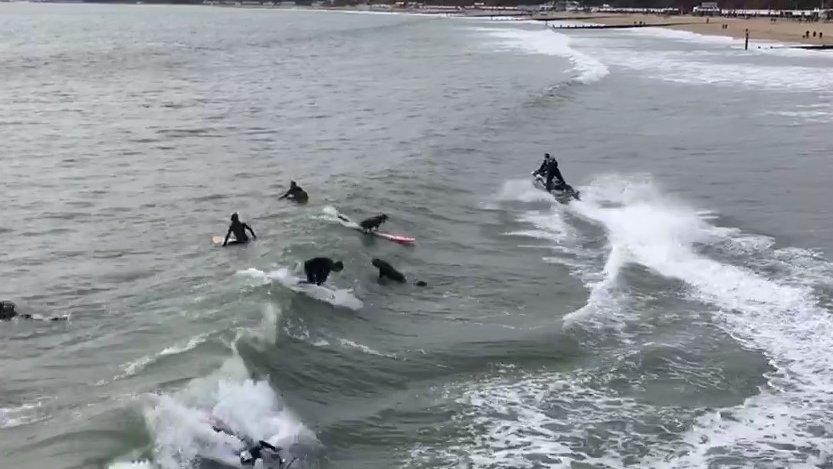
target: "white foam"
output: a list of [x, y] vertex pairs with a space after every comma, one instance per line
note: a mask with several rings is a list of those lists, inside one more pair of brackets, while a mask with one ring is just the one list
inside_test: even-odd
[[304, 294], [314, 299], [336, 306], [344, 307], [354, 310], [360, 310], [363, 306], [363, 302], [352, 294], [352, 289], [331, 289], [327, 287], [301, 283], [303, 279], [293, 274], [291, 270], [285, 267], [282, 267], [273, 271], [265, 272], [255, 268], [251, 268], [237, 272], [236, 274], [242, 276], [250, 278], [261, 284], [268, 284], [275, 281], [293, 291]]
[[531, 179], [510, 180], [503, 183], [496, 197], [500, 201], [543, 202], [554, 203], [553, 197], [542, 190], [535, 188]]
[[[632, 422], [656, 416], [656, 409], [610, 392], [597, 391], [591, 385], [592, 377], [578, 371], [565, 375], [546, 372], [517, 375], [511, 368], [503, 368], [497, 376], [446, 390], [450, 394], [463, 396], [454, 400], [462, 409], [454, 414], [454, 426], [462, 429], [438, 446], [417, 445], [410, 451], [410, 459], [402, 467], [504, 467], [509, 468], [570, 467], [574, 464], [584, 467], [626, 467], [621, 448], [645, 445], [656, 451], [667, 446], [662, 436], [634, 433], [632, 426], [620, 425], [624, 421]], [[601, 428], [606, 430], [592, 435], [597, 441], [592, 450], [588, 451], [588, 429]]]
[[[717, 306], [716, 318], [731, 335], [746, 345], [763, 351], [777, 371], [767, 376], [769, 387], [734, 410], [738, 422], [704, 420], [690, 438], [697, 449], [685, 456], [706, 456], [709, 449], [724, 451], [745, 457], [762, 458], [775, 454], [777, 460], [799, 460], [810, 451], [825, 451], [830, 441], [809, 429], [812, 425], [833, 420], [833, 321], [830, 313], [817, 305], [810, 285], [767, 278], [743, 266], [733, 265], [706, 257], [696, 251], [695, 244], [720, 241], [715, 229], [698, 216], [696, 211], [671, 201], [651, 184], [608, 184], [598, 182], [583, 190], [583, 201], [568, 206], [578, 214], [599, 223], [607, 230], [612, 248], [622, 250], [628, 262], [639, 264], [664, 277], [680, 280], [689, 286], [692, 298]], [[694, 466], [703, 466], [697, 457]]]
[[[239, 452], [245, 448], [248, 441], [266, 440], [274, 445], [286, 448], [294, 444], [319, 445], [315, 435], [300, 422], [265, 381], [256, 381], [245, 377], [248, 373], [239, 356], [235, 353], [220, 370], [205, 378], [194, 379], [184, 390], [171, 394], [152, 397], [144, 412], [145, 420], [154, 442], [154, 463], [164, 469], [191, 467], [200, 459], [209, 459], [236, 467], [239, 463]], [[221, 432], [214, 431], [213, 425], [229, 430]]]
[[152, 469], [156, 467], [151, 461], [144, 460], [142, 461], [119, 461], [113, 462], [108, 465], [108, 469]]
[[646, 36], [687, 42], [701, 44], [736, 45], [742, 45], [742, 41], [728, 36], [710, 35], [705, 35], [687, 31], [656, 27], [647, 27], [643, 28], [625, 29], [623, 31], [630, 35], [639, 36]]
[[19, 406], [0, 408], [0, 428], [4, 429], [8, 428], [12, 428], [36, 422], [45, 419], [46, 417], [42, 410], [44, 400], [39, 400], [29, 403], [25, 403]]
[[374, 355], [387, 358], [395, 359], [398, 357], [394, 354], [381, 352], [374, 349], [365, 345], [352, 341], [348, 339], [340, 338], [339, 342], [342, 346], [360, 351], [367, 354]]
[[715, 85], [738, 86], [775, 91], [807, 91], [828, 92], [833, 86], [833, 74], [829, 73], [829, 68], [779, 63], [773, 61], [766, 63], [750, 62], [743, 51], [721, 50], [688, 51], [682, 50], [657, 50], [646, 47], [640, 48], [638, 44], [631, 47], [620, 47], [614, 48], [600, 47], [594, 49], [594, 55], [598, 57], [606, 64], [633, 70], [650, 78], [677, 83], [693, 85]]
[[568, 59], [576, 73], [573, 79], [577, 82], [588, 84], [598, 81], [608, 75], [609, 71], [607, 67], [598, 60], [584, 53], [578, 51], [570, 47], [570, 38], [566, 35], [554, 32], [548, 28], [535, 30], [516, 28], [478, 28], [479, 31], [483, 32], [495, 40], [494, 44], [501, 50], [516, 50], [531, 54], [538, 54], [562, 57]]

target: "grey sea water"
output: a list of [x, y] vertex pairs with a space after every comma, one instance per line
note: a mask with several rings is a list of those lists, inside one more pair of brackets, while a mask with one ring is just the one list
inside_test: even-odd
[[[70, 315], [69, 322], [15, 321], [0, 323], [0, 468], [234, 467], [241, 441], [211, 429], [219, 420], [243, 439], [265, 439], [289, 449], [294, 467], [833, 467], [833, 263], [833, 188], [833, 55], [763, 47], [744, 52], [739, 42], [660, 30], [551, 32], [540, 24], [416, 16], [209, 7], [52, 5], [0, 4], [0, 127], [3, 212], [0, 296], [42, 316]], [[329, 279], [338, 294], [328, 304], [286, 288], [296, 263], [319, 254], [343, 259], [347, 268]], [[546, 151], [555, 153], [567, 180], [582, 191], [582, 201], [562, 206], [532, 187], [528, 177]], [[335, 208], [356, 218], [386, 212], [389, 230], [416, 236], [414, 248], [366, 238], [333, 222]], [[255, 229], [259, 240], [243, 248], [213, 249], [208, 238], [224, 232], [235, 210]], [[382, 257], [428, 288], [378, 284], [370, 258]], [[312, 196], [305, 207], [276, 200], [293, 178]]]

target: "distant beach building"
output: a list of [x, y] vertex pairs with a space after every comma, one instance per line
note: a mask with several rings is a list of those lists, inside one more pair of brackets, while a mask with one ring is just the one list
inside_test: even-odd
[[717, 2], [702, 2], [699, 6], [695, 6], [692, 12], [694, 15], [705, 16], [716, 16], [721, 14], [721, 11], [719, 7]]

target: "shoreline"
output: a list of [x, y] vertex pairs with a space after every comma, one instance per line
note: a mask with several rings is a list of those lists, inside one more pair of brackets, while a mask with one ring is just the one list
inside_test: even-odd
[[591, 13], [583, 12], [529, 13], [516, 10], [508, 11], [481, 9], [451, 9], [447, 7], [409, 8], [379, 8], [356, 6], [290, 5], [278, 3], [249, 1], [233, 2], [219, 0], [208, 0], [202, 3], [175, 4], [171, 3], [144, 3], [140, 0], [130, 0], [100, 3], [89, 3], [82, 0], [48, 0], [32, 2], [38, 4], [84, 4], [103, 5], [107, 4], [203, 6], [229, 8], [350, 12], [374, 14], [397, 14], [445, 17], [491, 19], [501, 19], [507, 21], [536, 21], [548, 24], [552, 22], [573, 22], [576, 26], [554, 24], [555, 29], [623, 29], [652, 27], [689, 32], [706, 36], [729, 38], [743, 40], [747, 29], [751, 45], [756, 41], [781, 42], [787, 48], [818, 50], [833, 50], [833, 22], [805, 22], [783, 18], [772, 21], [768, 18], [743, 18], [739, 17], [676, 15], [669, 16], [658, 14], [636, 13]]
[[[483, 10], [449, 11], [438, 11], [434, 9], [389, 8], [383, 9], [342, 6], [290, 6], [250, 3], [235, 4], [212, 2], [203, 5], [221, 7], [240, 8], [351, 12], [383, 14], [405, 14], [427, 16], [491, 19], [502, 19], [507, 21], [575, 22], [581, 25], [600, 25], [605, 27], [626, 29], [633, 28], [654, 27], [689, 32], [706, 36], [730, 38], [742, 40], [745, 36], [745, 29], [749, 30], [750, 43], [756, 41], [783, 42], [785, 47], [818, 50], [833, 50], [833, 22], [803, 22], [780, 18], [773, 23], [767, 18], [708, 17], [686, 15], [665, 16], [656, 14], [615, 13], [583, 13], [519, 14], [515, 12], [506, 12]], [[577, 25], [576, 29], [594, 29]], [[822, 33], [814, 37], [813, 32]], [[808, 31], [810, 37], [803, 37]]]
[[[531, 18], [543, 21], [574, 21], [584, 24], [596, 24], [613, 27], [660, 27], [673, 30], [685, 31], [708, 36], [726, 37], [737, 39], [743, 39], [748, 28], [750, 41], [776, 41], [798, 46], [826, 46], [833, 47], [833, 22], [802, 22], [780, 18], [774, 22], [767, 18], [702, 17], [689, 15], [667, 16], [640, 14], [583, 14], [579, 16], [565, 14]], [[813, 32], [822, 33], [813, 37]], [[809, 37], [804, 36], [809, 31]]]

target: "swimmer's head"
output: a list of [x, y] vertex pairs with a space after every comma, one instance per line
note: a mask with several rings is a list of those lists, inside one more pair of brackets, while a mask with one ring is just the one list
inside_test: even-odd
[[340, 261], [336, 261], [333, 265], [332, 269], [333, 271], [338, 272], [342, 271], [344, 267], [342, 262]]

